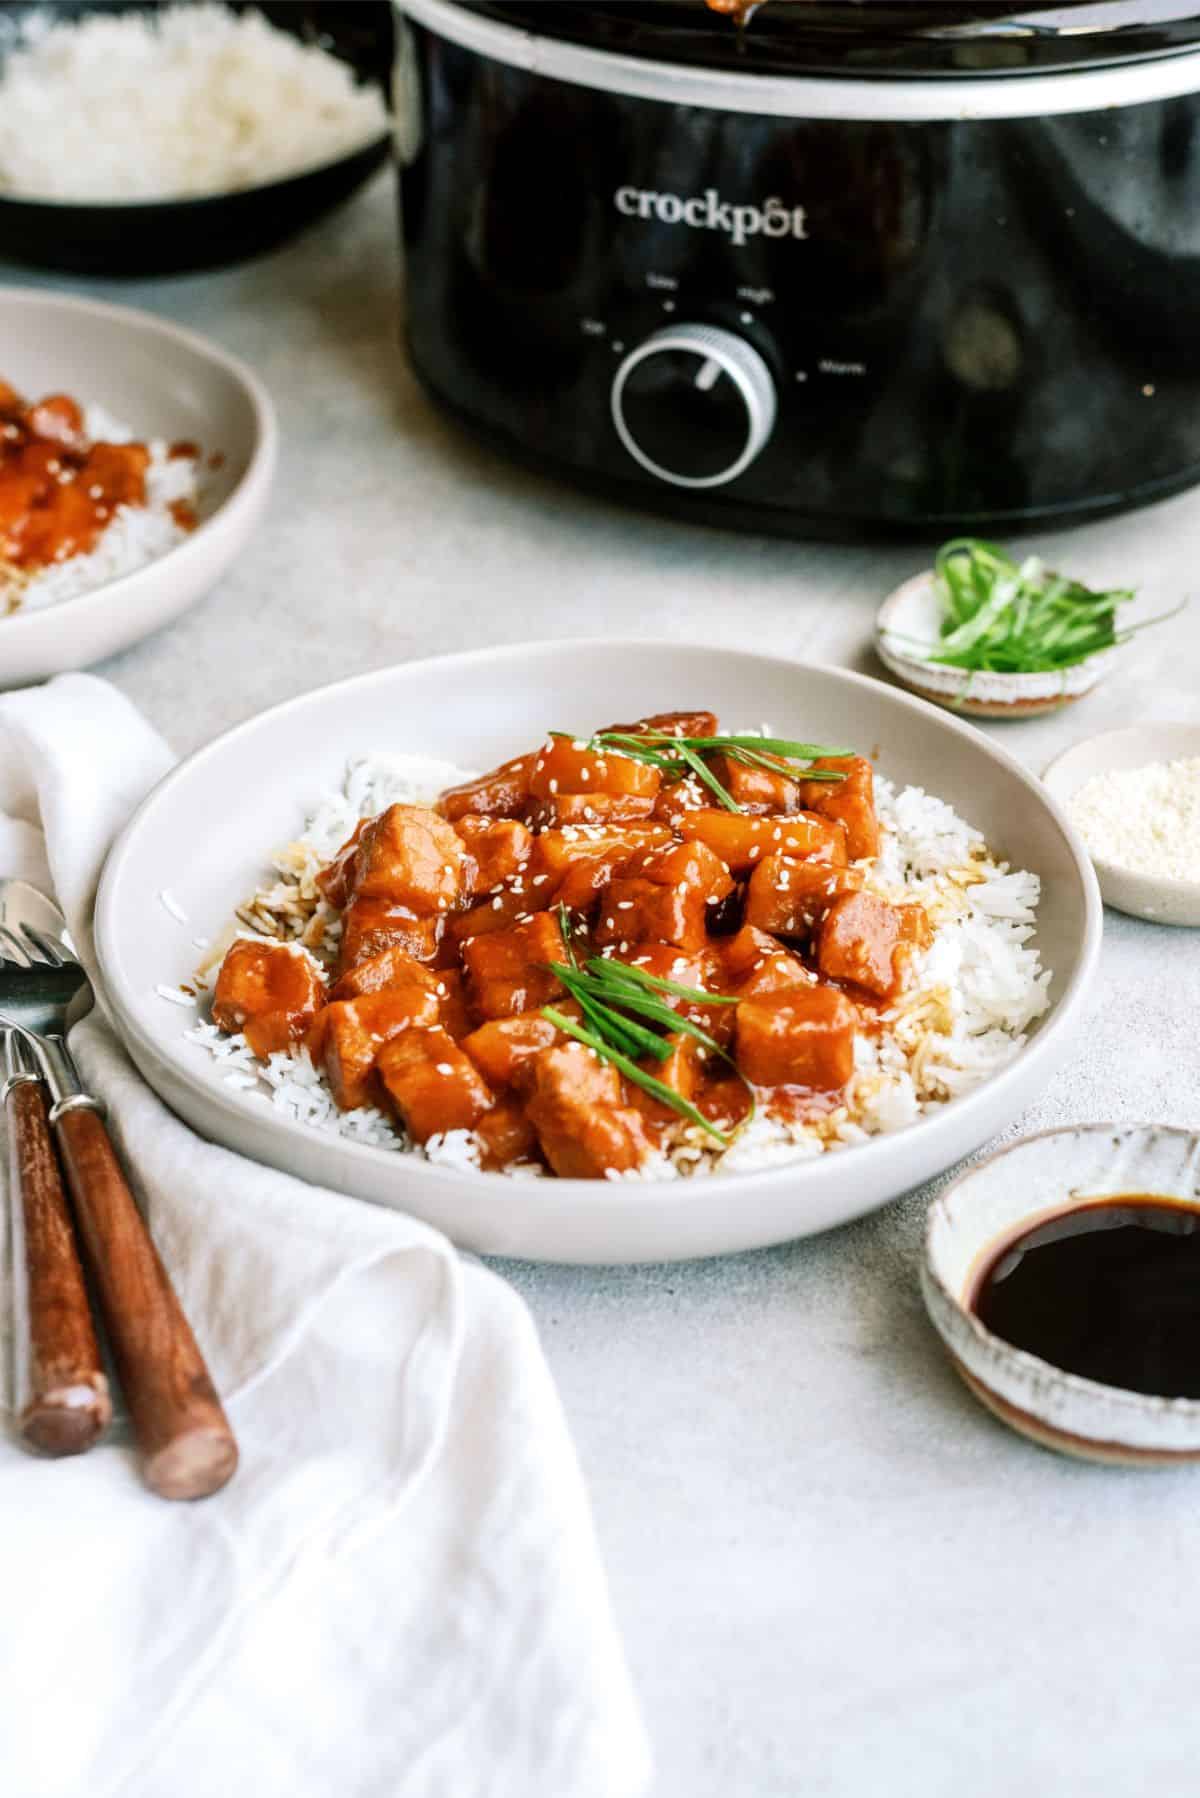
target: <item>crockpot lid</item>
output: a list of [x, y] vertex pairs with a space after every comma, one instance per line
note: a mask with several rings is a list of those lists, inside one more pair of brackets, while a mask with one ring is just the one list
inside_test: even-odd
[[701, 0], [465, 0], [470, 9], [540, 36], [660, 62], [770, 74], [840, 74], [848, 76], [993, 76], [1051, 72], [1169, 55], [1200, 45], [1200, 0], [1057, 0], [1056, 4], [989, 0], [763, 0], [742, 23]]

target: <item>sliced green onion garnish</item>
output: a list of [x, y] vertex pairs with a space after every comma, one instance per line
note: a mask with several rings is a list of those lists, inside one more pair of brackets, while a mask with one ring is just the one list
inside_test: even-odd
[[1046, 569], [1036, 556], [1017, 562], [1002, 547], [980, 539], [962, 538], [943, 543], [935, 559], [935, 587], [941, 613], [938, 641], [915, 645], [932, 663], [977, 672], [1004, 673], [1061, 672], [1129, 639], [1136, 631], [1175, 615], [1174, 611], [1122, 631], [1117, 627], [1117, 612], [1135, 596], [1132, 589], [1093, 590], [1080, 582]]
[[550, 1005], [542, 1008], [541, 1015], [562, 1032], [589, 1048], [603, 1060], [614, 1066], [630, 1081], [690, 1122], [704, 1130], [724, 1147], [729, 1147], [733, 1139], [719, 1129], [692, 1104], [664, 1083], [648, 1073], [597, 1034], [583, 1028]]

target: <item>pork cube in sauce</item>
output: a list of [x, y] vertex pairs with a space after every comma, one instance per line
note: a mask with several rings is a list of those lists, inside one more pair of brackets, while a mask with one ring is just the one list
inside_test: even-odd
[[801, 785], [800, 805], [842, 825], [846, 833], [848, 858], [852, 860], [875, 856], [879, 853], [880, 835], [874, 800], [874, 782], [872, 764], [863, 757], [826, 758], [813, 762], [813, 767], [841, 772], [846, 777], [840, 782], [807, 781]]
[[667, 712], [649, 715], [633, 723], [607, 725], [601, 733], [632, 736], [669, 736], [695, 738], [708, 738], [717, 734], [718, 722], [716, 714], [703, 710]]
[[365, 826], [355, 850], [350, 884], [354, 899], [380, 899], [412, 909], [419, 917], [450, 910], [467, 888], [469, 873], [467, 849], [453, 827], [428, 808], [395, 804]]
[[471, 1129], [493, 1104], [493, 1095], [476, 1066], [443, 1029], [411, 1029], [388, 1043], [379, 1053], [378, 1072], [386, 1096], [412, 1138], [420, 1143], [446, 1131]]
[[781, 763], [776, 771], [745, 764], [725, 754], [716, 754], [710, 760], [712, 771], [733, 800], [747, 813], [775, 815], [793, 813], [800, 809], [799, 782], [786, 763]]
[[558, 917], [543, 911], [507, 930], [480, 935], [464, 942], [462, 950], [468, 997], [477, 1014], [486, 1019], [505, 1017], [539, 1009], [561, 993], [561, 983], [545, 964], [567, 960]]
[[509, 1096], [500, 1100], [476, 1122], [475, 1133], [481, 1146], [481, 1165], [485, 1170], [497, 1171], [534, 1158], [538, 1147], [537, 1135], [520, 1098]]
[[639, 1167], [651, 1146], [640, 1114], [624, 1103], [620, 1079], [613, 1067], [599, 1060], [582, 1045], [573, 1043], [544, 1050], [534, 1063], [533, 1088], [526, 1110], [550, 1167], [561, 1177], [600, 1178]]
[[470, 894], [477, 896], [518, 875], [528, 862], [534, 838], [528, 827], [518, 820], [497, 820], [468, 815], [456, 822], [454, 828], [467, 850], [473, 866], [473, 874], [468, 883]]
[[324, 983], [314, 961], [301, 949], [264, 941], [237, 939], [224, 956], [215, 987], [212, 1014], [217, 1027], [233, 1035], [243, 1031], [254, 1054], [265, 1059], [273, 1052], [291, 1050], [305, 1035], [326, 998]]
[[706, 940], [706, 906], [704, 893], [698, 888], [687, 889], [662, 885], [650, 879], [621, 879], [613, 880], [604, 892], [593, 932], [595, 944], [600, 947], [658, 941], [676, 945], [686, 951], [701, 948]]
[[[694, 1103], [699, 1094], [703, 1080], [705, 1051], [693, 1036], [682, 1034], [671, 1038], [671, 1053], [662, 1061], [647, 1061], [644, 1065], [651, 1069], [654, 1078], [682, 1098]], [[630, 1086], [629, 1102], [652, 1126], [675, 1127], [679, 1122], [679, 1113], [640, 1087]]]
[[425, 1029], [436, 1024], [439, 1016], [437, 995], [427, 987], [414, 985], [397, 991], [364, 995], [360, 998], [332, 1003], [321, 1013], [310, 1039], [310, 1049], [323, 1071], [339, 1108], [347, 1111], [374, 1101], [376, 1091], [373, 1076], [381, 1048], [395, 1037], [410, 1029]]
[[745, 923], [763, 931], [790, 938], [807, 938], [832, 901], [843, 893], [857, 887], [860, 877], [845, 869], [818, 862], [802, 861], [783, 855], [770, 855], [757, 865], [748, 882], [744, 910]]
[[332, 861], [316, 877], [316, 885], [328, 903], [340, 911], [349, 903], [357, 848], [368, 820], [363, 819]]
[[731, 892], [734, 884], [725, 863], [702, 841], [694, 841], [675, 844], [641, 852], [631, 859], [626, 870], [630, 877], [647, 879], [659, 885], [699, 890], [706, 902], [717, 903]]
[[545, 829], [537, 836], [531, 861], [530, 889], [536, 903], [545, 903], [538, 895], [548, 892], [551, 882], [561, 878], [584, 860], [621, 854], [631, 856], [641, 850], [671, 844], [671, 829], [660, 823], [622, 822], [609, 826], [602, 825]]
[[458, 1042], [472, 1032], [474, 1024], [467, 998], [464, 977], [460, 969], [449, 968], [436, 972], [434, 989], [439, 1005], [439, 1021], [442, 1028]]
[[622, 877], [611, 881], [603, 896], [594, 933], [598, 947], [656, 941], [695, 951], [705, 943], [709, 913], [732, 889], [733, 883], [723, 863], [702, 843], [680, 843], [667, 848], [650, 850], [631, 858]]
[[813, 984], [791, 986], [742, 1000], [737, 1009], [736, 1056], [738, 1066], [746, 1078], [758, 1086], [790, 1085], [822, 1091], [837, 1091], [849, 1081], [854, 1067], [856, 1008], [845, 994], [832, 987]]
[[558, 793], [531, 801], [526, 814], [530, 822], [537, 830], [572, 827], [608, 826], [647, 819], [654, 813], [657, 801], [649, 797], [632, 794], [587, 793], [583, 794]]
[[799, 958], [787, 950], [770, 935], [755, 927], [747, 925], [710, 953], [717, 964], [719, 989], [745, 998], [791, 986], [811, 984], [814, 977]]
[[531, 1074], [533, 1058], [555, 1043], [558, 1033], [555, 1026], [534, 1011], [523, 1015], [489, 1020], [464, 1037], [462, 1047], [494, 1088], [523, 1085]]
[[532, 752], [505, 763], [486, 774], [446, 790], [438, 799], [436, 808], [442, 817], [453, 822], [469, 815], [497, 818], [521, 818], [527, 801], [529, 777], [536, 755]]
[[468, 910], [450, 919], [445, 932], [456, 957], [471, 939], [477, 936], [509, 930], [520, 920], [528, 916], [533, 905], [540, 902], [532, 898], [522, 882], [520, 891], [514, 886], [504, 886], [499, 894], [486, 896]]
[[441, 914], [417, 918], [408, 906], [395, 904], [388, 899], [357, 898], [347, 907], [342, 918], [342, 933], [338, 957], [339, 980], [366, 962], [374, 960], [390, 950], [397, 950], [423, 963], [431, 962], [436, 955], [443, 927]]
[[914, 947], [923, 946], [929, 939], [926, 915], [919, 906], [895, 906], [871, 893], [848, 893], [835, 900], [826, 912], [817, 934], [817, 963], [822, 974], [829, 979], [849, 982], [882, 999], [894, 999], [903, 988], [906, 966]]
[[358, 962], [344, 975], [340, 977], [330, 991], [330, 1001], [339, 1001], [415, 985], [433, 989], [435, 978], [431, 971], [404, 949], [394, 946]]

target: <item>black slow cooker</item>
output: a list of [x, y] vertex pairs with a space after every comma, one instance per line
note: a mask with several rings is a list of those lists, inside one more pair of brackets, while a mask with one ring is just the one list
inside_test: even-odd
[[401, 179], [409, 338], [414, 367], [437, 399], [509, 451], [631, 499], [721, 523], [799, 533], [1014, 528], [1136, 506], [1200, 479], [1200, 0], [1130, 0], [1037, 6], [769, 0], [739, 25], [695, 0], [525, 0], [514, 5], [402, 0], [397, 74], [408, 124]]

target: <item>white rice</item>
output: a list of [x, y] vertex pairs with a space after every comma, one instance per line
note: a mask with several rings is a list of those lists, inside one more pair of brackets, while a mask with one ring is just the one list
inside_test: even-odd
[[[758, 1170], [811, 1157], [906, 1127], [992, 1076], [1011, 1061], [1048, 1005], [1049, 970], [1042, 970], [1034, 938], [1040, 879], [991, 859], [981, 835], [943, 801], [913, 786], [899, 791], [878, 776], [875, 793], [884, 843], [866, 883], [885, 897], [924, 905], [934, 929], [933, 945], [914, 960], [909, 986], [877, 1036], [859, 1036], [855, 1074], [838, 1109], [815, 1122], [790, 1124], [766, 1115], [765, 1106], [726, 1152], [715, 1151], [703, 1132], [685, 1125], [669, 1148], [620, 1180], [655, 1180]], [[258, 897], [273, 934], [320, 940], [328, 925], [314, 905], [315, 877], [359, 822], [396, 802], [429, 803], [447, 785], [470, 778], [469, 772], [418, 757], [371, 755], [351, 763], [343, 792], [326, 795], [310, 815], [303, 833], [274, 859], [280, 879]], [[255, 1092], [282, 1114], [314, 1128], [371, 1145], [403, 1150], [460, 1169], [479, 1167], [481, 1150], [472, 1132], [457, 1131], [416, 1146], [376, 1108], [341, 1113], [307, 1054], [273, 1054], [265, 1065], [256, 1059], [242, 1036], [229, 1037], [204, 1020], [188, 1030], [188, 1037], [220, 1062], [226, 1082]], [[211, 972], [238, 931], [232, 928], [219, 939], [205, 966]], [[536, 1177], [541, 1169], [525, 1165], [509, 1171], [515, 1177]]]
[[[119, 507], [89, 553], [77, 554], [32, 573], [0, 571], [0, 619], [14, 612], [36, 610], [78, 597], [153, 562], [183, 541], [190, 532], [178, 523], [170, 507], [178, 501], [196, 510], [202, 503], [195, 457], [172, 456], [166, 439], [147, 440], [149, 460], [145, 476], [145, 505]], [[135, 439], [135, 430], [95, 404], [84, 406], [84, 433], [90, 442], [124, 443]]]
[[168, 7], [159, 12], [56, 19], [50, 6], [0, 27], [0, 49], [7, 49], [0, 81], [0, 191], [27, 200], [133, 202], [227, 193], [283, 178], [337, 160], [376, 141], [388, 131], [388, 115], [378, 88], [357, 85], [353, 71], [340, 59], [273, 26], [257, 11], [235, 14], [222, 4]]

